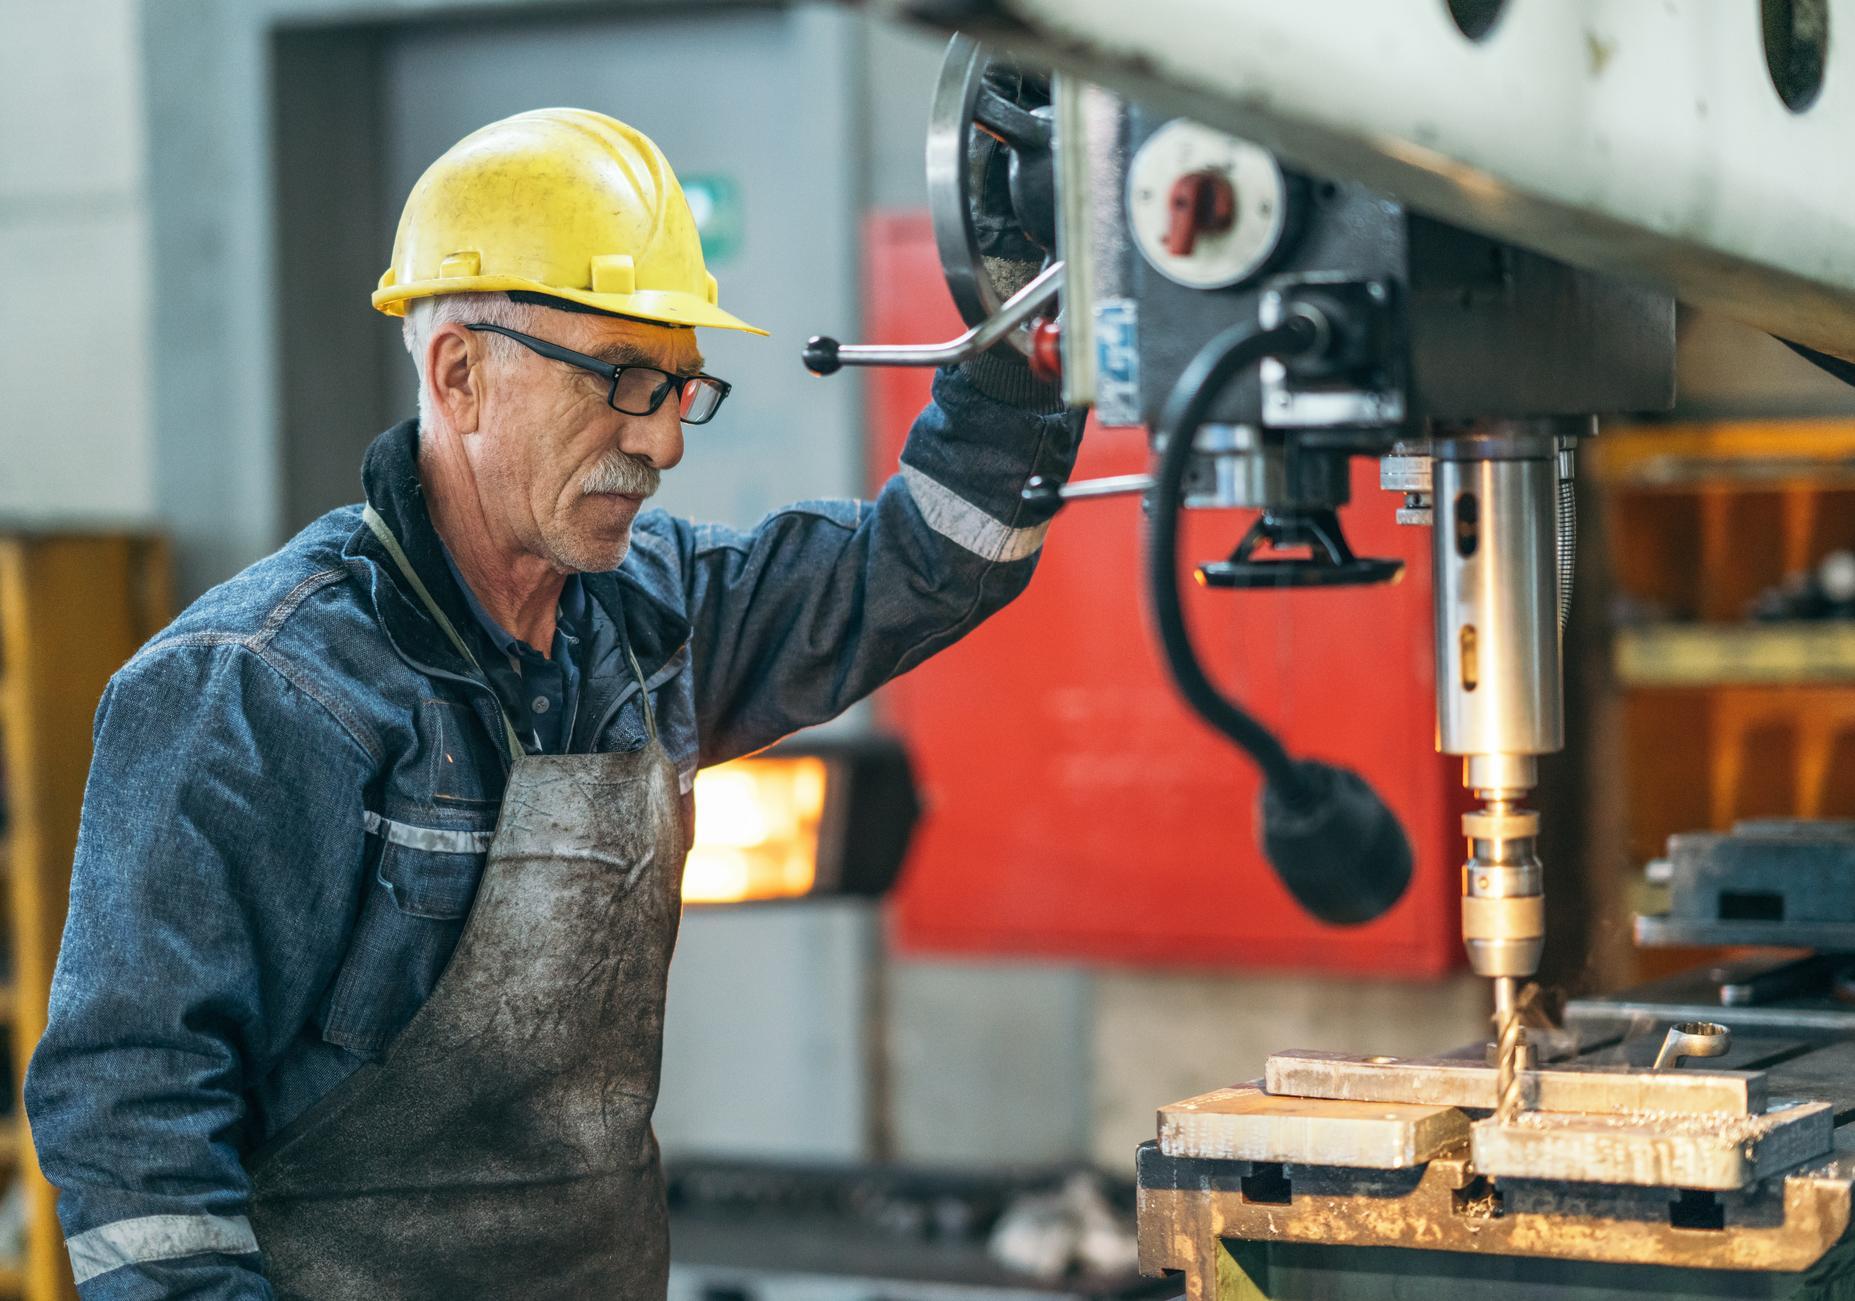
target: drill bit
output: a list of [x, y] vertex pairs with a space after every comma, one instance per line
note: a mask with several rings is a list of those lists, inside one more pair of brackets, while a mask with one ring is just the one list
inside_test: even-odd
[[1520, 1072], [1528, 1066], [1525, 1022], [1538, 995], [1538, 986], [1532, 981], [1521, 987], [1516, 977], [1506, 976], [1494, 980], [1496, 1042], [1495, 1061], [1496, 1075], [1497, 1119], [1504, 1124], [1512, 1122], [1522, 1109], [1523, 1095]]

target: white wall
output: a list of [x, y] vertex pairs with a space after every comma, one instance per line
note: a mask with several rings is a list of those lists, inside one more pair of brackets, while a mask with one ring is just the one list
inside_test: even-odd
[[142, 521], [152, 513], [149, 443], [146, 208], [137, 0], [0, 0], [0, 519], [7, 522]]

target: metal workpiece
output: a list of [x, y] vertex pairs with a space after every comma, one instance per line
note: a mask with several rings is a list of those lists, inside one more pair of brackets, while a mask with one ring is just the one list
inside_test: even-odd
[[1441, 1104], [1326, 1101], [1270, 1094], [1255, 1082], [1216, 1091], [1159, 1108], [1160, 1149], [1170, 1156], [1306, 1164], [1389, 1170], [1414, 1167], [1469, 1141], [1469, 1118], [1458, 1108]]
[[[1560, 1113], [1651, 1112], [1674, 1116], [1743, 1117], [1760, 1114], [1767, 1106], [1767, 1082], [1762, 1072], [1731, 1070], [1658, 1071], [1631, 1066], [1573, 1062], [1552, 1064], [1520, 1074], [1529, 1110]], [[1273, 1054], [1266, 1063], [1264, 1085], [1271, 1094], [1338, 1101], [1456, 1107], [1493, 1111], [1497, 1101], [1495, 1069], [1476, 1060], [1453, 1057], [1364, 1057], [1317, 1051], [1293, 1051]]]
[[[1225, 1089], [1160, 1108], [1160, 1148], [1168, 1155], [1388, 1170], [1406, 1169], [1445, 1153], [1467, 1136], [1478, 1173], [1498, 1179], [1544, 1179], [1612, 1185], [1734, 1190], [1823, 1155], [1832, 1148], [1832, 1104], [1791, 1099], [1765, 1103], [1738, 1072], [1717, 1082], [1702, 1072], [1663, 1074], [1667, 1046], [1652, 1071], [1589, 1072], [1558, 1070], [1525, 1072], [1521, 1088], [1551, 1107], [1534, 1106], [1509, 1119], [1498, 1114], [1470, 1125], [1462, 1103], [1443, 1100], [1453, 1094], [1488, 1101], [1487, 1082], [1454, 1066], [1425, 1062], [1363, 1063], [1378, 1070], [1361, 1079], [1355, 1071], [1331, 1070], [1311, 1086], [1330, 1094], [1338, 1076], [1355, 1097], [1303, 1097], [1280, 1084], [1321, 1073], [1314, 1062], [1285, 1063], [1267, 1092], [1253, 1084]], [[1716, 1054], [1724, 1051], [1724, 1027], [1709, 1035], [1676, 1026], [1677, 1044]]]
[[[1399, 1279], [1480, 1280], [1487, 1295], [1565, 1298], [1615, 1294], [1846, 1301], [1855, 1271], [1855, 1123], [1839, 1132], [1836, 1118], [1855, 1116], [1855, 1010], [1841, 1002], [1855, 958], [1736, 957], [1653, 986], [1568, 1004], [1564, 1026], [1537, 1034], [1538, 1062], [1513, 1073], [1519, 1108], [1504, 1110], [1500, 1067], [1486, 1064], [1479, 1043], [1440, 1057], [1351, 1056], [1327, 1052], [1283, 1052], [1269, 1058], [1262, 1085], [1275, 1104], [1238, 1101], [1240, 1135], [1201, 1115], [1139, 1155], [1141, 1268], [1183, 1272], [1187, 1297], [1211, 1301], [1252, 1284], [1271, 1297], [1398, 1296]], [[1727, 912], [1831, 918], [1855, 909], [1846, 899], [1807, 905], [1783, 886], [1814, 894], [1855, 864], [1855, 824], [1772, 821], [1672, 840], [1665, 874], [1687, 910], [1711, 919], [1725, 897]], [[1463, 831], [1488, 880], [1465, 880], [1473, 899], [1525, 899], [1535, 883], [1537, 816], [1502, 798], [1464, 817]], [[1432, 1109], [1454, 1109], [1470, 1122], [1467, 1147], [1435, 1140], [1428, 1160], [1417, 1159], [1419, 1117], [1433, 1136], [1451, 1131]], [[1309, 1285], [1279, 1286], [1305, 1263]], [[1524, 774], [1494, 768], [1479, 775], [1511, 781]], [[1505, 1007], [1531, 1025], [1523, 997]], [[1208, 1094], [1198, 1111], [1225, 1110]], [[1478, 1265], [1466, 1257], [1520, 1258]]]
[[[1495, 1073], [1471, 1054], [1409, 1059], [1292, 1051], [1270, 1057], [1263, 1083], [1270, 1105], [1252, 1098], [1253, 1085], [1214, 1092], [1161, 1111], [1161, 1140], [1141, 1147], [1136, 1164], [1142, 1270], [1182, 1273], [1187, 1298], [1214, 1301], [1232, 1294], [1298, 1298], [1403, 1295], [1390, 1281], [1419, 1277], [1455, 1280], [1441, 1295], [1467, 1295], [1468, 1280], [1482, 1280], [1477, 1295], [1520, 1298], [1630, 1295], [1846, 1300], [1846, 1292], [1809, 1282], [1842, 1278], [1855, 1260], [1855, 1135], [1837, 1135], [1834, 1117], [1855, 1109], [1855, 1042], [1759, 1035], [1740, 1040], [1723, 1062], [1763, 1063], [1764, 1070], [1647, 1067], [1666, 1020], [1626, 1030], [1581, 1023], [1579, 1040], [1554, 1041], [1555, 1061], [1521, 1074], [1529, 1105], [1512, 1123], [1495, 1117]], [[1310, 1284], [1278, 1291], [1283, 1262], [1307, 1264]], [[1453, 1110], [1470, 1122], [1468, 1143], [1440, 1137], [1457, 1131], [1436, 1109]], [[1513, 1258], [1483, 1266], [1464, 1258]], [[1611, 1266], [1658, 1266], [1611, 1273]]]
[[1529, 1111], [1510, 1121], [1494, 1118], [1471, 1126], [1471, 1156], [1477, 1171], [1496, 1180], [1523, 1179], [1738, 1192], [1765, 1178], [1828, 1154], [1833, 1144], [1834, 1110], [1830, 1103], [1782, 1100], [1760, 1115], [1732, 1118], [1620, 1112], [1575, 1114]]

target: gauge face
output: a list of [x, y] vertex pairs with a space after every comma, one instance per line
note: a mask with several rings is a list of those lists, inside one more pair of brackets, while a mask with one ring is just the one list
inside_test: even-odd
[[1289, 224], [1290, 193], [1287, 178], [1273, 155], [1260, 147], [1193, 122], [1178, 118], [1157, 130], [1136, 152], [1129, 167], [1127, 202], [1129, 222], [1137, 246], [1153, 268], [1176, 283], [1199, 289], [1225, 288], [1241, 283], [1261, 271], [1282, 247]]

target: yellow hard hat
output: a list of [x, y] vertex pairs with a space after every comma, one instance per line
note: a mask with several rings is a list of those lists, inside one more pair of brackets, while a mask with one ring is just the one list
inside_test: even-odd
[[487, 125], [457, 143], [428, 168], [410, 193], [397, 228], [391, 266], [381, 277], [371, 303], [386, 315], [403, 316], [409, 300], [452, 293], [513, 291], [546, 295], [598, 310], [673, 326], [703, 326], [767, 334], [719, 307], [716, 279], [706, 271], [694, 218], [667, 159], [648, 137], [613, 118], [588, 110], [553, 108], [522, 113]]

